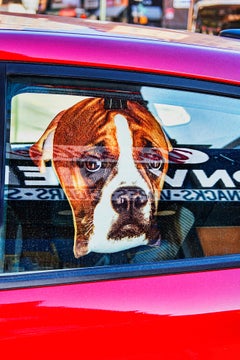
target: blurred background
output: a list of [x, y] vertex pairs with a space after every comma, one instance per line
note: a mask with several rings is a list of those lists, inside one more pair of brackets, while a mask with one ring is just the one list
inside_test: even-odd
[[0, 0], [0, 11], [4, 11], [22, 13], [30, 13], [45, 14], [80, 18], [137, 24], [148, 26], [162, 27], [174, 29], [185, 29], [217, 36], [222, 29], [231, 28], [240, 28], [240, 0]]

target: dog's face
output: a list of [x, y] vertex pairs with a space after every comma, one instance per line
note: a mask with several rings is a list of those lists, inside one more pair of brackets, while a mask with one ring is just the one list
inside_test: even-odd
[[104, 109], [104, 99], [97, 98], [84, 100], [56, 116], [38, 142], [31, 147], [30, 152], [31, 157], [40, 168], [44, 168], [44, 161], [52, 159], [52, 163], [64, 191], [72, 208], [75, 232], [74, 253], [77, 258], [92, 251], [102, 253], [115, 252], [154, 242], [160, 238], [154, 222], [154, 216], [168, 165], [168, 156], [170, 145], [157, 121], [145, 108], [137, 103], [128, 101], [126, 109]]

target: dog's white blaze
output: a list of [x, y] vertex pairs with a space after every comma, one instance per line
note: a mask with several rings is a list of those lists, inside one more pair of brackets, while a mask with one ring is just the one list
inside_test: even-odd
[[[114, 119], [116, 127], [116, 132], [119, 150], [119, 157], [117, 167], [117, 175], [106, 184], [102, 190], [102, 196], [94, 211], [94, 217], [93, 221], [94, 225], [94, 231], [89, 241], [89, 251], [110, 253], [120, 251], [148, 243], [145, 234], [136, 237], [120, 239], [121, 240], [108, 239], [108, 234], [112, 226], [120, 215], [113, 209], [111, 201], [112, 194], [118, 189], [124, 186], [136, 186], [142, 188], [148, 195], [149, 189], [147, 184], [137, 169], [133, 157], [133, 142], [130, 130], [126, 119], [123, 115], [117, 114]], [[151, 207], [150, 199], [144, 209], [144, 217], [148, 220], [150, 215]]]
[[117, 131], [117, 138], [119, 149], [119, 153], [120, 153], [118, 161], [118, 177], [124, 185], [125, 184], [135, 186], [139, 179], [139, 173], [136, 168], [133, 158], [132, 150], [133, 148], [133, 143], [131, 135], [127, 121], [123, 116], [118, 114], [115, 118], [115, 123]]
[[133, 141], [129, 127], [127, 121], [123, 115], [119, 114], [115, 116], [115, 123], [117, 131], [117, 139], [119, 148], [118, 171], [117, 175], [114, 179], [114, 184], [115, 188], [122, 186], [137, 186], [142, 188], [148, 195], [149, 189], [146, 182], [141, 175], [137, 168], [133, 158]]

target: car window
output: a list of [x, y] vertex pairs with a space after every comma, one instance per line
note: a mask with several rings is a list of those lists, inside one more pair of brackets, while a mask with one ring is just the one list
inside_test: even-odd
[[4, 223], [1, 229], [0, 252], [1, 272], [25, 271], [152, 263], [168, 260], [235, 254], [240, 253], [240, 235], [239, 202], [240, 198], [239, 137], [240, 110], [239, 99], [212, 94], [153, 86], [140, 86], [84, 83], [58, 79], [52, 80], [11, 78], [9, 82], [8, 101], [9, 126], [7, 132], [4, 205], [5, 214]]

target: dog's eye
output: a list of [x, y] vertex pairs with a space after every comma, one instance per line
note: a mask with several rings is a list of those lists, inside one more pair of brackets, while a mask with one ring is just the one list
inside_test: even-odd
[[97, 159], [91, 159], [93, 160], [86, 161], [85, 164], [85, 168], [90, 172], [94, 172], [98, 171], [101, 167], [101, 161]]
[[149, 163], [149, 169], [156, 171], [160, 170], [162, 168], [163, 162], [162, 160], [155, 160], [157, 161], [153, 161]]
[[164, 164], [163, 158], [160, 156], [156, 154], [152, 155], [152, 153], [148, 160], [148, 168], [150, 172], [156, 176], [160, 176], [162, 168]]

